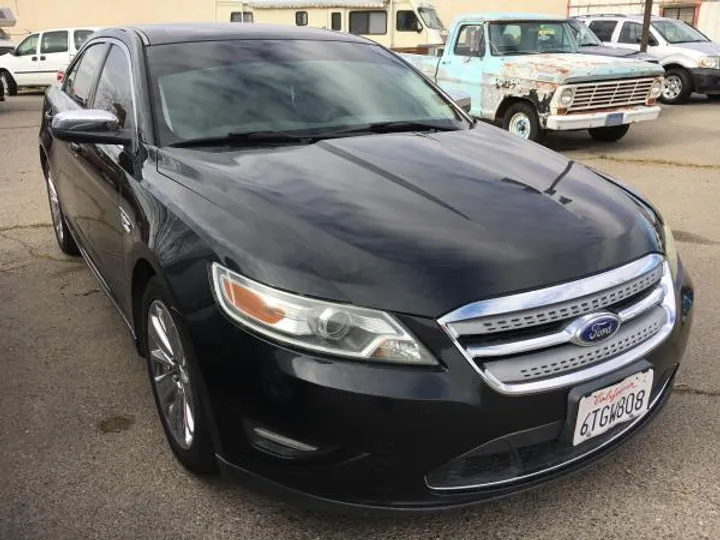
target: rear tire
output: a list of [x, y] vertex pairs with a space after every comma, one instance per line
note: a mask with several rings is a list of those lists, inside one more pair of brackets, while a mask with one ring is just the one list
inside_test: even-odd
[[509, 107], [506, 112], [503, 119], [503, 128], [513, 134], [527, 140], [538, 142], [542, 139], [544, 134], [535, 107], [529, 103], [523, 102], [516, 102]]
[[146, 358], [149, 377], [158, 413], [169, 445], [177, 460], [191, 472], [204, 475], [214, 473], [217, 469], [214, 449], [203, 402], [199, 389], [199, 375], [188, 334], [172, 306], [172, 301], [159, 279], [155, 277], [148, 282], [141, 304], [143, 352]]
[[663, 89], [660, 98], [663, 103], [670, 104], [679, 104], [687, 102], [693, 90], [693, 83], [690, 74], [684, 68], [672, 68], [666, 71]]
[[0, 84], [2, 84], [4, 88], [6, 96], [13, 96], [17, 95], [17, 86], [15, 80], [9, 72], [3, 70], [0, 73]]
[[622, 125], [608, 127], [592, 128], [588, 130], [591, 137], [596, 140], [604, 142], [616, 142], [626, 135], [629, 129], [629, 124], [624, 124]]

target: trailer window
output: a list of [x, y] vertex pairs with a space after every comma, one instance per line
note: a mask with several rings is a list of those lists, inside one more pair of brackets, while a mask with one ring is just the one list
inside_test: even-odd
[[296, 26], [307, 26], [308, 24], [308, 15], [307, 11], [297, 11], [295, 14], [295, 18]]
[[349, 15], [349, 32], [353, 34], [376, 35], [387, 34], [387, 12], [379, 10], [377, 11], [352, 11]]
[[337, 31], [338, 31], [342, 29], [342, 24], [341, 13], [339, 12], [333, 12], [331, 15], [331, 29]]
[[402, 32], [417, 32], [418, 28], [422, 29], [422, 25], [420, 25], [418, 18], [415, 12], [411, 10], [398, 10], [396, 16], [396, 30]]

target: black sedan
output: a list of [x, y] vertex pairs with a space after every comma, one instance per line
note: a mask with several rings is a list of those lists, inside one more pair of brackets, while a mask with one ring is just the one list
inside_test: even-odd
[[39, 149], [57, 241], [65, 254], [81, 254], [126, 322], [147, 365], [162, 425], [176, 458], [191, 471], [208, 474], [219, 469], [267, 491], [311, 505], [363, 510], [420, 511], [462, 506], [524, 489], [589, 464], [618, 447], [650, 420], [668, 399], [691, 325], [693, 286], [676, 252], [670, 228], [649, 201], [613, 179], [534, 144], [471, 120], [459, 105], [393, 53], [364, 38], [328, 31], [256, 25], [214, 24], [109, 29], [94, 34], [44, 100]]

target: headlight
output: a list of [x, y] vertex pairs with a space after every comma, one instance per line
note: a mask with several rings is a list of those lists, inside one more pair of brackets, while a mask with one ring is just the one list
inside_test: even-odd
[[662, 80], [654, 80], [650, 88], [649, 93], [649, 97], [652, 99], [658, 98], [661, 94], [663, 89], [663, 84]]
[[574, 88], [566, 88], [561, 91], [560, 95], [559, 100], [560, 105], [565, 108], [569, 108], [573, 101], [575, 92]]
[[699, 64], [700, 68], [720, 69], [720, 57], [714, 56], [716, 57], [704, 57], [700, 59]]
[[253, 281], [214, 262], [211, 271], [216, 300], [225, 313], [240, 324], [279, 342], [321, 353], [348, 357], [356, 359], [405, 364], [434, 365], [437, 361], [393, 316], [384, 312], [347, 305], [312, 299], [277, 290]]
[[663, 230], [663, 242], [666, 256], [672, 272], [673, 277], [677, 276], [678, 266], [678, 255], [673, 234], [667, 221], [664, 221]]

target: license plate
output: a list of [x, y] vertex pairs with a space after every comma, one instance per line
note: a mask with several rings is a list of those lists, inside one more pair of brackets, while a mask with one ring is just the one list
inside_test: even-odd
[[606, 126], [614, 126], [623, 124], [624, 120], [624, 113], [611, 113], [606, 118]]
[[617, 384], [598, 390], [580, 399], [573, 438], [574, 446], [606, 432], [617, 425], [643, 416], [648, 410], [653, 379], [653, 370], [646, 371], [632, 375]]

